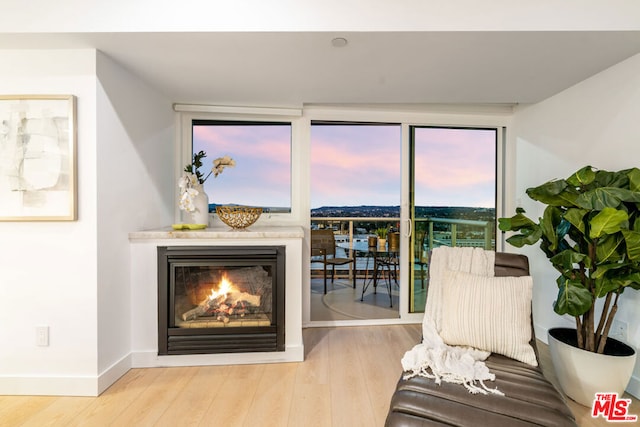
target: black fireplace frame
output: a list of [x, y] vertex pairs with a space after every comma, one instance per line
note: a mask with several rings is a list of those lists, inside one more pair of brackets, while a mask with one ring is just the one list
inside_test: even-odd
[[[221, 353], [270, 352], [285, 351], [285, 246], [158, 246], [157, 250], [158, 258], [158, 355], [210, 354]], [[240, 266], [249, 264], [269, 266], [273, 276], [272, 326], [208, 328], [180, 328], [173, 325], [174, 314], [175, 276], [173, 272], [177, 264], [192, 263], [196, 265], [227, 266]]]

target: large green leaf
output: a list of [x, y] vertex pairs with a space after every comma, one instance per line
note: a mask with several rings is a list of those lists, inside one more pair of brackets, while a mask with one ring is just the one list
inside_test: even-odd
[[611, 281], [616, 285], [616, 289], [629, 287], [635, 289], [640, 289], [640, 272], [634, 272], [629, 274], [612, 278]]
[[582, 262], [588, 264], [586, 268], [590, 267], [590, 259], [584, 254], [579, 253], [569, 249], [561, 252], [551, 258], [552, 264], [561, 271], [569, 271], [574, 269], [576, 265]]
[[520, 212], [512, 217], [508, 218], [498, 218], [498, 224], [500, 231], [518, 231], [522, 228], [530, 228], [537, 225], [530, 219], [524, 215]]
[[612, 263], [621, 260], [625, 252], [624, 240], [621, 234], [617, 233], [612, 235], [607, 235], [600, 238], [596, 247], [596, 258], [599, 263]]
[[623, 287], [629, 287], [636, 290], [640, 290], [640, 272], [633, 272], [633, 273], [625, 277], [624, 280]]
[[548, 242], [548, 249], [553, 252], [557, 251], [559, 235], [555, 231], [562, 220], [562, 211], [558, 208], [554, 206], [547, 206], [540, 221], [540, 226], [542, 233]]
[[[532, 245], [539, 241], [542, 236], [542, 232], [539, 226], [536, 225], [527, 231], [529, 232], [525, 234], [525, 233], [513, 235], [506, 239], [507, 242], [515, 247], [521, 248], [525, 245]], [[523, 228], [521, 231], [525, 231]]]
[[596, 177], [593, 183], [592, 188], [599, 187], [607, 187], [628, 188], [629, 180], [626, 171], [618, 171], [614, 172], [608, 171], [600, 170], [596, 172]]
[[629, 217], [630, 225], [629, 229], [635, 231], [640, 232], [640, 222], [639, 218], [640, 211], [636, 210], [639, 208], [635, 207], [637, 208], [632, 210], [631, 209]]
[[621, 227], [628, 227], [628, 214], [624, 211], [606, 207], [590, 220], [590, 227], [589, 236], [593, 239], [601, 237], [602, 235], [615, 233], [621, 230]]
[[559, 206], [575, 206], [575, 200], [579, 194], [576, 190], [568, 186], [565, 180], [554, 180], [537, 187], [530, 188], [526, 190], [527, 195], [534, 200], [536, 200], [548, 205]]
[[605, 297], [608, 293], [616, 291], [621, 285], [615, 280], [610, 279], [605, 276], [595, 280], [595, 293], [597, 298]]
[[640, 202], [640, 193], [623, 188], [611, 187], [599, 187], [580, 194], [574, 201], [575, 205], [588, 210], [601, 210], [607, 207], [614, 208], [618, 208], [623, 201], [630, 202]]
[[629, 189], [623, 188], [620, 190], [624, 190], [620, 193], [620, 196], [622, 201], [632, 203], [636, 203], [640, 202], [640, 192], [631, 190]]
[[[640, 272], [636, 271], [633, 272], [629, 274], [630, 275], [625, 276], [625, 280], [630, 281], [628, 282], [640, 283]], [[626, 286], [628, 285], [623, 285]]]
[[599, 264], [595, 270], [591, 274], [591, 278], [599, 279], [605, 276], [609, 271], [614, 270], [618, 270], [626, 267], [628, 265], [625, 263], [614, 262], [616, 263]]
[[566, 180], [568, 184], [574, 187], [581, 187], [589, 184], [595, 180], [596, 176], [595, 172], [591, 166], [586, 166], [573, 174]]
[[568, 314], [572, 316], [579, 316], [587, 312], [592, 307], [592, 296], [588, 289], [585, 288], [580, 281], [574, 280], [569, 280], [563, 277], [558, 280], [559, 288], [557, 299], [554, 306], [554, 310], [556, 313], [561, 315]]
[[540, 244], [540, 248], [545, 254], [549, 259], [556, 255], [558, 253], [558, 249], [551, 250], [550, 247], [550, 242], [543, 237], [542, 238]]
[[564, 218], [568, 221], [578, 230], [584, 235], [586, 231], [585, 226], [583, 219], [587, 212], [587, 210], [575, 208], [569, 208], [564, 214]]
[[632, 168], [627, 171], [626, 172], [629, 179], [629, 189], [632, 191], [636, 192], [640, 192], [640, 169], [636, 168]]
[[640, 232], [629, 230], [621, 230], [625, 240], [627, 255], [630, 260], [635, 261], [640, 260]]

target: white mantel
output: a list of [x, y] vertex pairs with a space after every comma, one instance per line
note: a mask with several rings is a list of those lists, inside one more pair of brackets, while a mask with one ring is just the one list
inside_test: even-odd
[[304, 235], [302, 227], [282, 227], [252, 226], [243, 230], [236, 230], [225, 227], [208, 228], [199, 230], [175, 230], [171, 227], [155, 230], [133, 232], [129, 233], [129, 237], [130, 241], [162, 239], [185, 239], [192, 240], [194, 239], [239, 240], [243, 241], [257, 239], [302, 239]]
[[[208, 228], [201, 230], [174, 230], [170, 227], [156, 230], [129, 232], [131, 255], [132, 319], [132, 367], [185, 366], [290, 362], [303, 361], [304, 351], [302, 337], [302, 248], [304, 233], [302, 227], [277, 227], [253, 226], [245, 230], [233, 230], [226, 228]], [[285, 300], [285, 352], [271, 352], [162, 356], [158, 356], [157, 317], [157, 246], [240, 246], [285, 246], [286, 263], [285, 272], [286, 289]]]

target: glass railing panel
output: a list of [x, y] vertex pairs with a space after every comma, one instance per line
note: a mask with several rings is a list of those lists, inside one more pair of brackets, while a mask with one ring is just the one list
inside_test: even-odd
[[[334, 231], [337, 246], [336, 257], [352, 257], [354, 245], [360, 247], [372, 237], [376, 236], [376, 230], [383, 228], [387, 229], [390, 233], [399, 231], [399, 218], [391, 217], [313, 217], [311, 220], [311, 229], [330, 229]], [[367, 266], [365, 257], [356, 257], [356, 273], [358, 277], [372, 274], [373, 264]], [[312, 262], [318, 257], [311, 257], [311, 272], [314, 277], [322, 274], [323, 268], [322, 264]], [[350, 270], [348, 265], [343, 266], [336, 266], [336, 275], [345, 276]]]
[[428, 286], [428, 258], [431, 251], [439, 246], [462, 247], [478, 247], [490, 250], [495, 250], [495, 220], [472, 220], [452, 218], [445, 218], [423, 217], [425, 218], [414, 218], [411, 242], [412, 253], [407, 264], [409, 267], [411, 288], [410, 297], [410, 312], [420, 312], [424, 311]]
[[[423, 312], [428, 286], [429, 253], [435, 248], [440, 246], [479, 247], [490, 250], [495, 250], [495, 221], [448, 218], [430, 218], [415, 218], [409, 242], [408, 259], [400, 262], [399, 266], [408, 266], [410, 286], [410, 312]], [[336, 257], [356, 257], [355, 269], [356, 279], [372, 277], [374, 265], [367, 256], [363, 256], [362, 251], [353, 251], [356, 247], [361, 248], [370, 237], [376, 236], [376, 229], [385, 228], [392, 232], [398, 232], [400, 221], [399, 217], [311, 217], [311, 229], [331, 229], [334, 233], [337, 246]], [[323, 264], [318, 262], [316, 257], [311, 257], [311, 278], [323, 277]], [[336, 278], [352, 280], [351, 271], [349, 265], [336, 266]]]

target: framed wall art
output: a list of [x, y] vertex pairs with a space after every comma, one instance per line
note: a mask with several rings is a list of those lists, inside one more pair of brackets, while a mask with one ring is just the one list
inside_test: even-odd
[[75, 97], [71, 95], [38, 95], [12, 96], [0, 95], [0, 221], [71, 221], [77, 219], [76, 150], [76, 114]]

